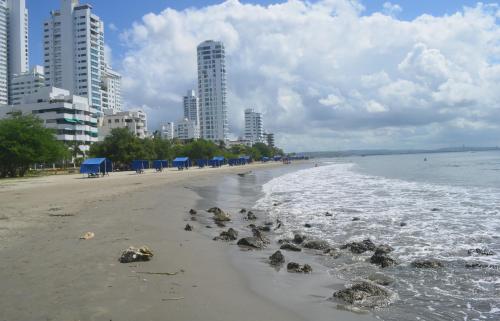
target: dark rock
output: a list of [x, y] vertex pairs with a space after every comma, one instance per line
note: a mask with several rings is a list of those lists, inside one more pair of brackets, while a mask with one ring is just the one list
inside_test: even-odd
[[230, 221], [231, 219], [230, 215], [219, 208], [218, 207], [215, 207], [211, 208], [207, 211], [214, 214], [213, 219], [218, 222]]
[[274, 266], [279, 266], [285, 263], [285, 258], [283, 254], [279, 250], [277, 251], [269, 257], [270, 264]]
[[432, 208], [431, 211], [433, 212], [437, 212], [441, 210], [442, 209], [436, 208]]
[[260, 249], [264, 248], [265, 244], [264, 243], [260, 238], [254, 237], [247, 237], [240, 239], [237, 243], [237, 245], [247, 247], [256, 249]]
[[219, 227], [226, 227], [226, 226], [223, 222], [217, 221], [216, 220], [216, 225]]
[[193, 227], [191, 225], [187, 224], [186, 225], [184, 229], [186, 231], [192, 231], [193, 229]]
[[487, 248], [477, 248], [475, 249], [469, 249], [468, 252], [469, 255], [489, 256], [495, 255], [495, 253], [491, 250]]
[[444, 264], [440, 261], [433, 259], [424, 259], [420, 260], [417, 260], [412, 262], [411, 265], [415, 268], [440, 268], [444, 266]]
[[378, 265], [384, 268], [397, 265], [398, 264], [395, 259], [391, 258], [385, 251], [376, 251], [374, 255], [370, 258], [370, 263]]
[[394, 248], [388, 245], [384, 244], [380, 245], [375, 249], [375, 255], [379, 255], [391, 253], [393, 250], [394, 252]]
[[295, 244], [299, 244], [303, 243], [306, 238], [306, 236], [302, 234], [297, 233], [297, 234], [294, 235], [294, 237], [293, 241]]
[[331, 248], [330, 247], [329, 243], [323, 240], [313, 240], [305, 243], [303, 246], [308, 249], [321, 250], [325, 250], [329, 248]]
[[255, 229], [257, 226], [254, 224], [249, 224], [248, 227], [252, 229]]
[[346, 244], [341, 247], [341, 249], [350, 249], [351, 252], [357, 254], [361, 254], [367, 251], [374, 251], [376, 247], [374, 243], [369, 239], [366, 239], [361, 242], [351, 242]]
[[313, 227], [312, 226], [310, 223], [306, 223], [305, 225], [304, 223], [304, 227], [309, 228]]
[[407, 226], [407, 223], [405, 222], [401, 222], [400, 225], [402, 227]]
[[238, 236], [238, 232], [232, 228], [230, 228], [226, 231], [222, 231], [219, 236], [215, 237], [214, 240], [231, 241], [236, 240]]
[[302, 266], [299, 264], [295, 262], [289, 262], [287, 266], [287, 270], [288, 272], [299, 273], [310, 273], [312, 272], [312, 268], [310, 265], [306, 264], [305, 264]]
[[330, 256], [335, 259], [336, 259], [340, 257], [341, 255], [340, 251], [334, 248], [329, 248], [325, 250], [324, 249], [323, 254], [326, 255]]
[[271, 227], [269, 226], [258, 226], [257, 229], [264, 232], [269, 232], [271, 231]]
[[134, 247], [130, 247], [123, 251], [119, 259], [120, 263], [127, 263], [143, 261], [148, 261], [153, 257], [153, 253], [152, 252], [147, 246], [143, 246], [138, 249]]
[[360, 221], [360, 218], [359, 217], [356, 217], [352, 218], [352, 221]]
[[265, 224], [263, 225], [267, 226], [271, 226], [275, 223], [271, 222], [268, 221], [263, 223]]
[[240, 214], [241, 212], [242, 214], [247, 212], [247, 210], [243, 208], [243, 209], [240, 210]]
[[256, 220], [257, 218], [257, 216], [251, 211], [250, 210], [247, 214], [246, 219], [249, 220]]
[[209, 229], [211, 229], [213, 227], [209, 225], [204, 226]]
[[333, 296], [334, 297], [352, 305], [356, 305], [373, 308], [378, 307], [389, 305], [392, 294], [389, 290], [384, 287], [369, 281], [361, 281], [346, 289], [341, 290], [334, 293]]
[[197, 211], [193, 209], [190, 209], [189, 214], [194, 215], [198, 214], [197, 213]]
[[328, 212], [326, 212], [325, 215], [326, 217], [330, 217], [334, 215], [333, 214]]
[[268, 239], [262, 235], [261, 231], [257, 229], [253, 228], [255, 229], [252, 229], [253, 236], [259, 239], [265, 244], [266, 244], [270, 243]]
[[280, 249], [290, 251], [300, 252], [302, 249], [299, 247], [293, 244], [289, 243], [284, 243], [286, 244], [281, 245]]
[[492, 265], [484, 263], [478, 262], [472, 262], [464, 264], [466, 265], [464, 266], [469, 269], [485, 269], [487, 268], [499, 270], [500, 268], [500, 266], [498, 265]]
[[190, 219], [192, 221], [197, 221], [197, 217], [193, 216], [191, 216]]

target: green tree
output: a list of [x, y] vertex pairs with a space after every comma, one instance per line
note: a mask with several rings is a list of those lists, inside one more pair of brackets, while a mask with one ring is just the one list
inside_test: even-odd
[[23, 115], [20, 113], [14, 113], [8, 118], [0, 120], [0, 177], [7, 177], [24, 176], [31, 165], [37, 163], [44, 163], [55, 162], [63, 159], [69, 157], [67, 149], [64, 144], [56, 140], [53, 130], [45, 128], [42, 120], [32, 115]]

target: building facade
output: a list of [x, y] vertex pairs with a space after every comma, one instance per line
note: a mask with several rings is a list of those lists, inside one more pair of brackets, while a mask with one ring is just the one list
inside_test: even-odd
[[170, 140], [174, 138], [175, 129], [174, 128], [175, 124], [172, 122], [167, 122], [163, 124], [162, 124], [160, 128], [160, 134], [162, 138]]
[[193, 121], [186, 118], [183, 119], [175, 123], [175, 128], [174, 137], [182, 140], [199, 139], [200, 137], [199, 126]]
[[122, 78], [120, 74], [115, 71], [106, 63], [102, 76], [101, 89], [102, 105], [102, 109], [103, 113], [107, 114], [111, 114], [116, 113], [122, 111], [121, 83]]
[[87, 98], [73, 95], [67, 90], [51, 87], [39, 88], [38, 92], [24, 96], [22, 104], [0, 108], [0, 116], [4, 117], [13, 112], [21, 112], [24, 114], [32, 114], [43, 120], [45, 127], [55, 129], [56, 139], [65, 143], [79, 142], [81, 150], [87, 151], [90, 145], [98, 140], [98, 136], [97, 119], [95, 118], [96, 110], [89, 106]]
[[195, 90], [188, 90], [187, 95], [183, 97], [184, 118], [188, 119], [196, 124], [200, 124], [199, 116], [200, 118], [199, 107], [199, 103], [198, 98], [195, 93]]
[[46, 85], [66, 89], [75, 95], [87, 97], [90, 105], [102, 113], [102, 103], [101, 88], [102, 74], [105, 70], [104, 57], [104, 26], [99, 17], [92, 13], [92, 7], [87, 4], [79, 4], [79, 0], [61, 0], [61, 10], [52, 11], [50, 17], [44, 24], [44, 64]]
[[275, 147], [275, 143], [274, 134], [272, 133], [265, 133], [264, 136], [264, 141], [268, 146], [273, 148]]
[[262, 113], [256, 112], [252, 109], [246, 109], [244, 117], [245, 119], [245, 130], [244, 135], [245, 139], [249, 141], [253, 144], [264, 141], [264, 134], [263, 130]]
[[24, 102], [24, 98], [30, 95], [38, 92], [41, 87], [45, 87], [45, 83], [44, 70], [42, 66], [35, 66], [28, 72], [13, 75], [10, 80], [9, 91], [9, 105], [18, 105]]
[[20, 74], [27, 72], [29, 68], [29, 60], [28, 43], [29, 39], [28, 30], [28, 11], [26, 8], [25, 0], [0, 0], [0, 104], [9, 104], [9, 88], [10, 80], [13, 75]]
[[227, 104], [226, 89], [226, 78], [225, 51], [223, 43], [218, 41], [207, 40], [198, 45], [197, 50], [198, 76], [198, 86], [200, 125], [200, 132], [202, 138], [213, 141], [226, 141], [228, 136]]
[[133, 111], [124, 111], [113, 114], [105, 115], [100, 119], [101, 122], [99, 128], [99, 140], [102, 141], [105, 137], [109, 136], [112, 130], [116, 128], [126, 128], [132, 133], [138, 137], [142, 139], [148, 137], [147, 122], [147, 117], [145, 112], [141, 110], [137, 110]]

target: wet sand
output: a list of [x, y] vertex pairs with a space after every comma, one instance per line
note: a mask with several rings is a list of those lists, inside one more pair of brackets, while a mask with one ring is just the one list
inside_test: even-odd
[[[111, 174], [108, 178], [84, 179], [79, 175], [0, 181], [0, 281], [0, 320], [200, 320], [303, 320], [310, 319], [288, 307], [286, 303], [258, 294], [259, 283], [265, 283], [266, 274], [256, 273], [254, 278], [236, 268], [234, 258], [231, 253], [236, 247], [223, 242], [214, 242], [209, 239], [204, 224], [190, 221], [189, 209], [195, 207], [201, 199], [193, 190], [198, 186], [215, 186], [222, 174], [233, 175], [250, 170], [254, 171], [280, 165], [259, 164], [246, 167], [163, 172], [138, 175], [128, 172]], [[154, 258], [148, 262], [122, 264], [118, 262], [121, 251], [131, 245], [136, 246], [148, 245], [154, 252]], [[347, 320], [338, 311], [330, 308], [329, 320]], [[95, 238], [88, 240], [78, 239], [86, 232], [95, 232]], [[194, 226], [194, 232], [183, 231], [187, 222]], [[297, 288], [304, 287], [307, 282], [301, 280]], [[151, 274], [147, 273], [172, 273], [176, 275]], [[356, 315], [350, 315], [348, 319], [357, 320]]]

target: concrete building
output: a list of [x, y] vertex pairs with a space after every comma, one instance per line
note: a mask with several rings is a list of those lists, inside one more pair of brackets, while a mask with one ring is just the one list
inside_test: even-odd
[[88, 150], [90, 145], [98, 140], [98, 136], [97, 119], [95, 118], [96, 110], [90, 107], [86, 98], [73, 95], [67, 90], [51, 87], [38, 88], [38, 92], [28, 95], [23, 98], [23, 103], [19, 105], [11, 105], [0, 109], [0, 117], [5, 117], [10, 113], [18, 111], [24, 114], [31, 114], [35, 115], [44, 121], [45, 127], [55, 129], [57, 140], [67, 143], [74, 142], [80, 143], [80, 148], [84, 151]]
[[244, 135], [245, 139], [249, 141], [253, 144], [264, 141], [264, 134], [263, 129], [262, 114], [254, 111], [253, 109], [245, 109], [245, 130]]
[[27, 72], [29, 68], [29, 60], [28, 43], [29, 39], [28, 30], [28, 11], [26, 8], [25, 0], [0, 0], [0, 104], [9, 104], [9, 87], [10, 79], [13, 75]]
[[275, 145], [274, 134], [272, 133], [265, 133], [264, 136], [264, 141], [269, 147], [273, 147], [274, 149]]
[[198, 125], [193, 121], [186, 118], [183, 119], [175, 123], [175, 128], [174, 137], [183, 140], [195, 139], [199, 139], [200, 138], [200, 134]]
[[200, 122], [199, 103], [198, 98], [195, 93], [195, 90], [188, 90], [187, 95], [183, 97], [184, 117], [185, 118], [195, 123], [195, 124], [199, 124]]
[[18, 105], [23, 103], [23, 99], [27, 96], [38, 92], [40, 88], [45, 86], [44, 70], [42, 66], [34, 66], [29, 72], [25, 72], [20, 74], [15, 74], [11, 77], [10, 81], [9, 90], [9, 101], [10, 105]]
[[129, 131], [138, 137], [142, 139], [148, 137], [147, 122], [147, 117], [145, 112], [141, 110], [137, 110], [133, 111], [124, 111], [113, 114], [104, 115], [100, 120], [99, 135], [99, 140], [101, 141], [110, 134], [113, 129], [118, 128], [128, 128]]
[[103, 113], [107, 114], [111, 114], [122, 111], [121, 83], [122, 78], [120, 74], [115, 71], [107, 64], [105, 64], [104, 72], [102, 74], [101, 90], [102, 104], [102, 109]]
[[230, 148], [234, 146], [238, 146], [241, 145], [250, 147], [252, 146], [252, 142], [249, 140], [245, 139], [241, 137], [236, 140], [231, 141], [230, 139], [226, 144], [226, 146]]
[[46, 85], [69, 90], [72, 94], [87, 97], [90, 105], [102, 113], [102, 102], [101, 87], [102, 75], [105, 70], [104, 59], [104, 26], [99, 17], [92, 13], [92, 7], [87, 4], [79, 4], [79, 0], [61, 0], [61, 10], [52, 11], [50, 17], [44, 24], [44, 64]]
[[225, 51], [223, 43], [219, 41], [207, 40], [198, 45], [197, 50], [198, 74], [198, 89], [200, 117], [200, 132], [202, 138], [213, 141], [226, 141], [228, 136], [227, 104], [226, 89], [226, 78]]
[[170, 140], [174, 138], [175, 129], [174, 128], [175, 124], [172, 122], [167, 122], [163, 124], [162, 124], [160, 128], [160, 134], [162, 138]]

